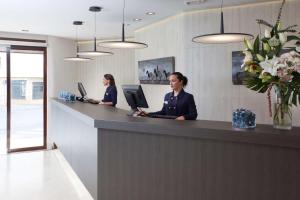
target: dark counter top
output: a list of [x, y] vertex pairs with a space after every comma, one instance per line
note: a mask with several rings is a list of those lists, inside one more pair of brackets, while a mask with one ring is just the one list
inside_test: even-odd
[[259, 123], [255, 129], [247, 130], [237, 130], [232, 127], [230, 122], [200, 120], [192, 121], [179, 121], [167, 119], [163, 119], [140, 117], [130, 117], [126, 115], [128, 111], [104, 105], [95, 105], [87, 103], [78, 102], [72, 103], [68, 103], [58, 99], [53, 98], [51, 101], [54, 105], [58, 106], [67, 112], [82, 120], [96, 128], [118, 130], [151, 134], [157, 134], [174, 136], [179, 137], [185, 137], [193, 139], [198, 139], [218, 140], [231, 142], [248, 143], [262, 145], [267, 145], [291, 148], [300, 148], [300, 127], [293, 127], [291, 131], [273, 129], [272, 125], [260, 125]]

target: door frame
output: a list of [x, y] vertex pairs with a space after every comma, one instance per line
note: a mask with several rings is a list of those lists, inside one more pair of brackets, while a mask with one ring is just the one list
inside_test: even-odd
[[[8, 46], [6, 51], [7, 55], [7, 153], [26, 151], [39, 150], [46, 149], [47, 147], [47, 48], [45, 47], [31, 46], [27, 46], [11, 45], [9, 48]], [[12, 149], [10, 148], [11, 132], [11, 50], [21, 50], [38, 51], [42, 51], [43, 53], [43, 69], [43, 85], [44, 89], [43, 96], [43, 145], [41, 146], [28, 147]]]

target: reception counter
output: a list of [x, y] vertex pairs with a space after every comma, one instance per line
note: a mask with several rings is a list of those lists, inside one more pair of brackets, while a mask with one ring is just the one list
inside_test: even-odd
[[300, 127], [295, 127], [290, 131], [284, 131], [276, 130], [267, 125], [258, 125], [256, 129], [250, 130], [234, 130], [229, 122], [205, 121], [179, 121], [164, 119], [157, 119], [127, 116], [127, 111], [112, 107], [78, 102], [72, 103], [66, 103], [57, 99], [52, 99], [50, 106], [50, 119], [49, 142], [57, 146], [69, 162], [82, 181], [95, 199], [104, 200], [197, 200], [221, 200], [286, 199], [291, 200], [300, 198], [300, 143]]

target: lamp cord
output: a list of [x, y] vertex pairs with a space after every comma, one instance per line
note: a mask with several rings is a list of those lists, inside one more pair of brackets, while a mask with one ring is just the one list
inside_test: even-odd
[[94, 51], [96, 52], [97, 51], [96, 42], [96, 32], [97, 34], [96, 29], [96, 23], [97, 25], [96, 20], [96, 13], [95, 11], [94, 18]]
[[122, 31], [122, 40], [124, 43], [125, 39], [125, 0], [123, 2], [123, 16]]
[[224, 32], [224, 25], [223, 12], [223, 0], [221, 2], [221, 18], [220, 29], [220, 33], [223, 34]]
[[96, 13], [95, 11], [94, 18], [94, 37], [96, 37], [96, 23], [97, 25], [96, 20]]
[[[76, 26], [76, 44], [77, 54], [79, 52], [78, 38], [78, 27], [76, 24], [75, 28]], [[78, 56], [79, 55], [77, 55], [77, 56]]]
[[221, 13], [223, 10], [222, 11], [223, 8], [223, 0], [221, 2]]
[[124, 18], [125, 19], [124, 15], [125, 17], [125, 0], [123, 0], [123, 24], [125, 23], [124, 20], [125, 22]]

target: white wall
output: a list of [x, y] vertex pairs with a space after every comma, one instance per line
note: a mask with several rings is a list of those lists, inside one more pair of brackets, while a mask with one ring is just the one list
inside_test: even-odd
[[[117, 87], [118, 93], [118, 99], [117, 108], [130, 109], [126, 101], [122, 91], [121, 85], [126, 84], [133, 84], [135, 76], [134, 69], [135, 71], [134, 58], [134, 50], [111, 50], [115, 54], [112, 56], [95, 57], [93, 61], [83, 63], [79, 63], [78, 76], [77, 80], [82, 82], [87, 92], [89, 98], [99, 99], [99, 100], [103, 99], [104, 94], [106, 88], [102, 85], [103, 75], [109, 73], [113, 75], [115, 79]], [[82, 50], [88, 49], [92, 49], [90, 45], [81, 45], [80, 48]], [[107, 49], [102, 49], [107, 51]]]
[[[189, 83], [186, 90], [194, 95], [200, 119], [227, 121], [231, 121], [231, 116], [232, 110], [241, 107], [247, 108], [257, 113], [257, 123], [271, 123], [271, 119], [268, 115], [268, 108], [266, 94], [257, 94], [253, 91], [247, 89], [243, 86], [233, 86], [231, 78], [232, 73], [231, 66], [231, 52], [244, 49], [242, 44], [212, 45], [204, 45], [192, 43], [191, 39], [195, 36], [202, 34], [214, 33], [219, 31], [220, 17], [220, 12], [218, 8], [211, 10], [190, 12], [171, 17], [167, 19], [136, 31], [135, 34], [136, 40], [142, 41], [149, 44], [149, 48], [135, 53], [136, 66], [135, 81], [138, 82], [137, 65], [137, 61], [142, 60], [171, 56], [175, 56], [176, 62], [176, 71], [180, 71], [189, 78]], [[259, 33], [259, 28], [254, 19], [261, 18], [273, 23], [276, 19], [280, 4], [280, 2], [272, 2], [233, 7], [224, 9], [225, 32], [243, 32], [250, 33], [255, 35]], [[159, 110], [162, 106], [163, 98], [166, 92], [170, 90], [169, 86], [147, 85], [142, 85], [151, 108], [150, 110]], [[282, 18], [285, 25], [299, 24], [300, 20], [300, 0], [296, 0], [287, 2], [283, 10], [283, 14]], [[299, 107], [294, 109], [293, 124], [300, 126], [300, 112]]]
[[48, 65], [48, 97], [57, 97], [60, 90], [66, 90], [72, 92], [77, 92], [77, 72], [78, 67], [76, 62], [64, 61], [64, 57], [76, 56], [75, 41], [63, 38], [49, 36], [48, 39], [47, 57]]

